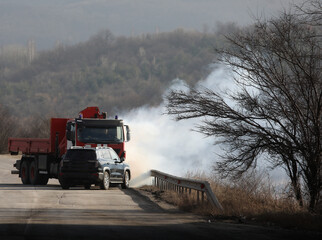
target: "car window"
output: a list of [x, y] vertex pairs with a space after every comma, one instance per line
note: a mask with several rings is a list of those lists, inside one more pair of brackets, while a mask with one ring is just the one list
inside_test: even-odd
[[117, 154], [116, 154], [114, 150], [111, 150], [109, 151], [113, 160], [116, 160], [114, 159], [119, 160], [119, 158]]
[[110, 154], [108, 150], [102, 150], [103, 158], [107, 160], [111, 160], [112, 159]]
[[96, 152], [97, 156], [98, 159], [102, 159], [103, 157], [102, 151], [101, 150], [97, 150]]
[[65, 159], [75, 160], [82, 161], [92, 160], [96, 160], [96, 155], [95, 151], [91, 150], [78, 150], [74, 149], [72, 150], [68, 150], [65, 156]]

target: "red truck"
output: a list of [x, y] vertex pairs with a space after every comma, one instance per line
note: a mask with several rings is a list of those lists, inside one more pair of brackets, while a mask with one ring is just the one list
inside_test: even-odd
[[18, 174], [23, 184], [46, 185], [49, 178], [58, 178], [60, 162], [67, 150], [73, 146], [94, 147], [105, 146], [113, 148], [121, 159], [125, 159], [126, 153], [124, 148], [125, 142], [130, 141], [130, 131], [128, 125], [123, 125], [123, 120], [119, 120], [116, 115], [115, 119], [107, 119], [107, 113], [100, 113], [99, 107], [88, 107], [80, 112], [78, 118], [52, 118], [50, 126], [50, 139], [18, 138], [9, 138], [8, 143], [8, 148], [11, 155], [17, 155], [20, 151], [22, 155], [21, 159], [15, 162], [14, 167], [18, 170], [13, 170], [11, 174]]

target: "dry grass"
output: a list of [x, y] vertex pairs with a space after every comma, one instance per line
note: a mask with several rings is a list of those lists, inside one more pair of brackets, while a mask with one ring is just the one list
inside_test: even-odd
[[264, 173], [252, 173], [234, 182], [229, 182], [207, 176], [201, 173], [196, 174], [188, 173], [186, 177], [196, 179], [207, 180], [210, 184], [213, 191], [224, 208], [224, 212], [213, 207], [206, 201], [202, 204], [197, 202], [196, 192], [194, 191], [190, 194], [181, 194], [171, 191], [162, 191], [153, 186], [145, 186], [140, 189], [151, 192], [155, 197], [177, 206], [182, 210], [192, 212], [206, 216], [214, 221], [244, 222], [257, 224], [274, 225], [289, 228], [293, 228], [311, 230], [322, 231], [322, 214], [310, 214], [305, 208], [300, 208], [287, 191], [281, 193], [276, 191], [268, 176]]

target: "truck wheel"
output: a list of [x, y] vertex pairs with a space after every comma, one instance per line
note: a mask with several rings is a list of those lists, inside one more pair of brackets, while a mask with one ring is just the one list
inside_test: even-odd
[[121, 185], [122, 189], [126, 189], [129, 188], [129, 184], [130, 178], [129, 173], [130, 172], [126, 171], [124, 176], [123, 183]]
[[100, 187], [101, 187], [101, 189], [109, 190], [107, 189], [109, 189], [110, 181], [110, 176], [108, 172], [106, 171], [105, 170], [103, 180]]
[[20, 171], [21, 179], [22, 183], [25, 184], [30, 184], [29, 171], [29, 162], [27, 161], [23, 161], [21, 167]]
[[40, 182], [41, 178], [37, 168], [36, 166], [36, 162], [34, 161], [32, 161], [29, 168], [29, 176], [30, 182], [32, 185], [36, 185], [40, 184]]

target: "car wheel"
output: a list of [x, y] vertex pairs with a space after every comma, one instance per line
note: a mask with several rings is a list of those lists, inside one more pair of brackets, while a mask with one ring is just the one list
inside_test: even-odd
[[109, 189], [110, 181], [110, 176], [108, 172], [106, 171], [105, 170], [103, 180], [101, 184], [101, 189], [109, 190], [107, 189]]
[[92, 187], [90, 186], [92, 185], [88, 184], [83, 187], [86, 189], [90, 189]]
[[30, 184], [29, 173], [29, 162], [25, 160], [25, 161], [22, 162], [21, 168], [20, 170], [21, 180], [23, 184]]
[[62, 189], [69, 189], [70, 186], [68, 186], [70, 185], [64, 182], [60, 182]]
[[70, 188], [70, 184], [65, 180], [59, 177], [59, 179], [58, 179], [60, 184], [63, 190], [64, 189], [69, 189]]
[[49, 179], [48, 175], [41, 175], [40, 181], [39, 184], [42, 185], [47, 185]]
[[67, 185], [61, 185], [62, 189], [67, 190], [69, 189], [69, 186]]
[[121, 186], [124, 190], [125, 189], [129, 188], [129, 184], [130, 178], [129, 173], [130, 172], [126, 171], [124, 177], [123, 182]]

